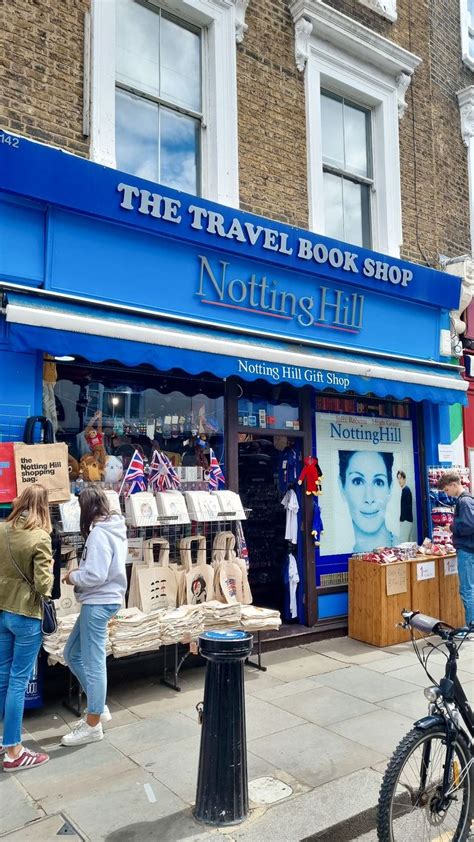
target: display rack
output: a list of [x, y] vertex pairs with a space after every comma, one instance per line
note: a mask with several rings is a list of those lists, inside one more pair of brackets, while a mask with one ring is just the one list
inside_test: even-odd
[[433, 544], [446, 544], [450, 537], [449, 534], [444, 527], [453, 523], [456, 502], [456, 498], [449, 497], [445, 492], [438, 490], [437, 486], [440, 478], [446, 473], [455, 471], [460, 475], [462, 484], [467, 492], [470, 488], [470, 469], [463, 466], [455, 466], [447, 468], [439, 465], [428, 466], [427, 472], [429, 492], [429, 511], [431, 534]]

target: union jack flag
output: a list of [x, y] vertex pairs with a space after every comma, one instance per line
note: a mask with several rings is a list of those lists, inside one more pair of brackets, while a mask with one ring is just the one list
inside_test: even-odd
[[248, 548], [246, 542], [242, 525], [240, 521], [236, 521], [236, 529], [237, 551], [238, 557], [244, 559], [248, 571], [249, 568], [249, 557]]
[[181, 482], [176, 471], [167, 455], [155, 449], [150, 466], [150, 471], [148, 477], [148, 485], [151, 490], [156, 491], [162, 491], [166, 489], [179, 489]]
[[122, 482], [120, 492], [126, 483], [129, 486], [126, 492], [126, 496], [139, 492], [146, 491], [146, 483], [144, 469], [144, 462], [142, 457], [138, 450], [135, 450]]
[[210, 464], [208, 482], [209, 490], [217, 490], [219, 483], [225, 486], [225, 477], [215, 454], [212, 448], [209, 449], [209, 460]]

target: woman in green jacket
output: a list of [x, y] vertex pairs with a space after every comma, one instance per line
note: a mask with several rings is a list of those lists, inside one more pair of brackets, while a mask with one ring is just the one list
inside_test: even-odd
[[3, 771], [18, 771], [42, 765], [49, 760], [48, 755], [32, 751], [22, 746], [21, 737], [25, 692], [42, 643], [40, 596], [49, 596], [52, 588], [52, 567], [51, 524], [46, 490], [41, 485], [33, 485], [25, 490], [14, 502], [12, 511], [6, 522], [0, 523], [0, 717], [3, 721]]

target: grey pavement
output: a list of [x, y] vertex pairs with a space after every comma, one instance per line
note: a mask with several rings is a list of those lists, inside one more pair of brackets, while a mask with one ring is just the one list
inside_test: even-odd
[[[188, 669], [181, 673], [182, 692], [178, 693], [149, 678], [115, 681], [110, 688], [108, 701], [113, 717], [102, 742], [73, 749], [62, 748], [58, 742], [76, 720], [59, 704], [25, 714], [25, 743], [48, 750], [52, 759], [44, 768], [13, 775], [0, 774], [0, 838], [20, 842], [48, 842], [63, 835], [92, 842], [140, 842], [144, 840], [255, 842], [300, 842], [304, 840], [375, 840], [374, 809], [387, 760], [404, 734], [427, 709], [422, 688], [429, 683], [408, 643], [381, 650], [344, 637], [273, 652], [263, 656], [267, 673], [245, 667], [248, 751], [251, 809], [248, 819], [239, 826], [217, 830], [195, 822], [192, 813], [197, 778], [200, 732], [194, 705], [203, 699], [204, 668]], [[470, 697], [474, 697], [474, 644], [461, 650], [460, 672]], [[432, 659], [435, 673], [442, 669], [442, 660], [436, 653]]]

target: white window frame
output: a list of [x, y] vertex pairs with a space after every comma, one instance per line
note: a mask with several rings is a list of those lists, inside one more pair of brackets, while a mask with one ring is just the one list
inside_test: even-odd
[[[234, 207], [239, 207], [237, 95], [236, 64], [236, 26], [239, 33], [234, 0], [151, 0], [156, 6], [201, 28], [203, 47], [203, 108], [204, 118], [201, 135], [201, 196]], [[115, 0], [92, 0], [91, 9], [90, 126], [90, 158], [94, 161], [116, 169], [115, 140], [115, 19], [116, 9]]]
[[394, 256], [399, 256], [402, 242], [402, 220], [398, 121], [406, 109], [404, 96], [412, 74], [421, 59], [318, 0], [293, 0], [290, 5], [296, 30], [304, 33], [307, 38], [306, 50], [297, 40], [295, 48], [298, 67], [305, 70], [309, 207], [309, 226], [312, 231], [325, 234], [321, 123], [321, 89], [332, 91], [370, 109], [372, 113], [372, 142], [374, 186], [372, 190], [372, 249]]
[[461, 37], [462, 59], [463, 63], [472, 71], [474, 71], [474, 58], [470, 53], [470, 48], [469, 17], [468, 0], [460, 0], [460, 15]]

